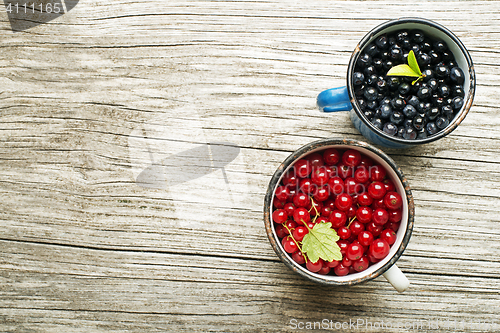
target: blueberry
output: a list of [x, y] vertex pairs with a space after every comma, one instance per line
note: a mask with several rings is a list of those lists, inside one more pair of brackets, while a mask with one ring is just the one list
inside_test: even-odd
[[373, 87], [369, 86], [365, 88], [364, 93], [364, 97], [365, 97], [367, 101], [373, 101], [377, 99], [378, 93], [376, 89]]
[[375, 40], [375, 44], [378, 48], [382, 49], [386, 49], [388, 46], [388, 40], [386, 35], [384, 34], [382, 35], [381, 35]]
[[374, 44], [369, 44], [364, 48], [364, 52], [372, 57], [373, 57], [379, 53], [379, 51], [376, 45]]
[[383, 70], [386, 72], [390, 70], [394, 65], [392, 61], [390, 60], [385, 60], [382, 65]]
[[380, 102], [380, 104], [381, 106], [385, 104], [389, 104], [389, 106], [391, 101], [390, 97], [387, 97], [387, 96], [383, 98]]
[[417, 133], [414, 128], [410, 127], [407, 127], [403, 133], [403, 138], [406, 140], [412, 140], [416, 139], [417, 135]]
[[439, 85], [437, 80], [434, 78], [431, 79], [426, 82], [427, 85], [433, 92], [436, 91]]
[[411, 87], [408, 83], [404, 82], [405, 83], [400, 84], [398, 88], [398, 90], [401, 95], [405, 95], [409, 93], [411, 88]]
[[396, 135], [396, 136], [402, 138], [403, 136], [404, 131], [405, 133], [405, 127], [401, 126], [398, 127], [398, 131]]
[[413, 127], [418, 131], [422, 130], [424, 128], [425, 124], [425, 118], [421, 117], [422, 116], [418, 116], [413, 119]]
[[417, 115], [417, 111], [415, 107], [413, 105], [409, 104], [407, 104], [403, 109], [402, 111], [405, 116], [406, 117], [411, 119]]
[[416, 108], [419, 113], [427, 113], [429, 109], [430, 110], [432, 106], [431, 103], [421, 102]]
[[426, 126], [426, 130], [429, 135], [433, 135], [437, 133], [439, 130], [435, 123], [433, 122], [428, 122]]
[[381, 52], [380, 55], [382, 60], [388, 60], [389, 58], [389, 54], [388, 50], [385, 50]]
[[379, 78], [377, 82], [376, 81], [376, 86], [379, 92], [386, 92], [388, 90], [388, 86], [386, 80], [382, 78]]
[[364, 73], [366, 78], [367, 76], [367, 78], [371, 76], [372, 75], [376, 75], [377, 72], [374, 66], [370, 65], [366, 67], [365, 66]]
[[403, 109], [405, 106], [405, 102], [402, 98], [398, 97], [395, 98], [391, 100], [391, 105], [393, 109], [398, 111]]
[[401, 112], [397, 111], [390, 116], [390, 121], [396, 125], [400, 125], [402, 124], [404, 119], [404, 115]]
[[459, 96], [455, 96], [457, 97], [454, 97], [451, 104], [454, 110], [458, 110], [461, 109], [464, 103], [464, 99], [461, 97]]
[[371, 101], [368, 101], [366, 105], [366, 108], [370, 110], [374, 110], [377, 109], [378, 105], [377, 101], [375, 100]]
[[448, 61], [453, 59], [453, 54], [451, 52], [447, 51], [446, 52], [442, 52], [442, 60], [444, 61]]
[[408, 31], [404, 30], [400, 30], [402, 31], [397, 32], [396, 36], [396, 40], [399, 42], [403, 41], [403, 40], [408, 38], [409, 36], [409, 35]]
[[451, 81], [458, 84], [462, 84], [464, 83], [465, 77], [463, 71], [458, 67], [452, 67], [450, 70], [450, 77]]
[[440, 97], [447, 98], [450, 94], [450, 88], [446, 85], [443, 84], [443, 85], [438, 86], [437, 91], [437, 92]]
[[359, 66], [363, 68], [371, 65], [372, 61], [372, 57], [367, 54], [361, 54], [357, 62]]
[[364, 82], [364, 74], [360, 72], [354, 72], [353, 75], [353, 83], [355, 86], [360, 85]]
[[426, 53], [420, 52], [418, 55], [417, 59], [419, 66], [423, 67], [429, 65], [431, 62], [431, 57]]
[[375, 117], [372, 120], [372, 124], [377, 128], [381, 130], [382, 130], [383, 125], [383, 121], [379, 118]]
[[465, 95], [465, 93], [462, 86], [460, 85], [456, 85], [451, 88], [451, 95], [454, 96], [464, 97]]
[[432, 50], [432, 45], [430, 41], [424, 39], [424, 40], [419, 46], [422, 51], [427, 53]]
[[[367, 78], [366, 83], [371, 86], [375, 86], [379, 78], [376, 74], [373, 74], [371, 75]], [[371, 65], [370, 67], [372, 67]]]
[[424, 100], [428, 99], [431, 95], [431, 90], [427, 86], [423, 86], [418, 90], [417, 95], [420, 100]]
[[432, 107], [426, 114], [426, 118], [429, 120], [433, 121], [434, 120], [440, 115], [440, 111], [438, 107]]
[[450, 71], [448, 67], [441, 63], [435, 67], [435, 72], [437, 77], [440, 78], [445, 78], [449, 76], [450, 75]]
[[413, 54], [418, 54], [420, 51], [421, 50], [419, 45], [418, 44], [414, 44], [411, 46], [411, 50], [415, 53]]
[[379, 71], [383, 68], [383, 60], [379, 58], [375, 58], [372, 60], [372, 64], [378, 72]]
[[407, 104], [414, 106], [412, 107], [417, 107], [420, 102], [420, 101], [417, 96], [413, 95], [409, 98], [408, 97]]
[[359, 99], [357, 99], [358, 104], [361, 110], [364, 111], [366, 108], [366, 104], [367, 104], [365, 100], [361, 98]]
[[433, 71], [430, 69], [426, 69], [422, 71], [423, 77], [424, 75], [423, 80], [424, 82], [428, 82], [430, 79], [434, 78], [434, 71]]
[[427, 53], [429, 56], [431, 60], [430, 63], [435, 65], [435, 64], [439, 63], [442, 59], [441, 57], [436, 51], [432, 50]]
[[412, 30], [410, 33], [410, 37], [414, 43], [420, 44], [421, 43], [424, 41], [425, 37], [424, 33], [420, 30]]
[[435, 122], [437, 128], [441, 130], [445, 128], [449, 125], [449, 120], [447, 118], [443, 117], [438, 117]]
[[398, 61], [402, 59], [403, 57], [403, 52], [401, 48], [396, 47], [392, 46], [389, 52], [389, 56], [392, 61]]
[[421, 129], [423, 130], [418, 131], [417, 139], [426, 139], [427, 137], [427, 133], [425, 129]]
[[374, 116], [374, 112], [371, 110], [365, 110], [367, 111], [363, 111], [363, 115], [369, 120], [371, 121]]
[[398, 128], [396, 125], [390, 122], [387, 122], [383, 127], [383, 131], [389, 135], [393, 136], [396, 135]]
[[399, 88], [400, 80], [398, 77], [395, 77], [391, 76], [388, 80], [387, 82], [389, 89], [393, 91], [398, 89]]
[[412, 120], [412, 119], [405, 118], [402, 124], [403, 126], [403, 127], [407, 128], [409, 127], [413, 127]]
[[384, 104], [380, 106], [381, 116], [382, 119], [389, 119], [392, 114], [392, 110], [391, 106], [387, 104]]
[[442, 41], [438, 41], [434, 42], [434, 46], [433, 44], [435, 50], [442, 53], [447, 51], [448, 49], [447, 44]]

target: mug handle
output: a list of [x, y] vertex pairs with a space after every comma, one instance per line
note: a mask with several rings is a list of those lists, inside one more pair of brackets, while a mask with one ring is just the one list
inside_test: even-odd
[[383, 275], [388, 281], [398, 292], [402, 292], [404, 291], [409, 287], [410, 283], [409, 281], [399, 268], [395, 265], [394, 265], [388, 269]]
[[325, 112], [329, 112], [348, 111], [352, 109], [352, 107], [346, 85], [342, 87], [332, 88], [324, 91], [320, 93], [317, 97], [317, 105], [320, 111]]

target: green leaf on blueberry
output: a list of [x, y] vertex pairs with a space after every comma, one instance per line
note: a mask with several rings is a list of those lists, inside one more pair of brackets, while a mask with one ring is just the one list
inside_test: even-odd
[[340, 262], [342, 259], [342, 255], [337, 242], [340, 239], [330, 222], [315, 224], [312, 229], [308, 227], [309, 233], [304, 236], [302, 243], [302, 251], [307, 254], [308, 259], [312, 262], [317, 262], [320, 258], [326, 261], [330, 262], [335, 260]]
[[393, 67], [388, 71], [387, 76], [397, 76], [416, 77], [417, 79], [412, 82], [412, 85], [419, 81], [419, 80], [423, 79], [424, 75], [422, 73], [420, 69], [413, 50], [412, 49], [409, 53], [407, 58], [408, 64], [401, 64]]

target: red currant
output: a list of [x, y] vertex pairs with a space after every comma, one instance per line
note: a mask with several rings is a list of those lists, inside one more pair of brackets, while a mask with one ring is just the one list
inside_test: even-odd
[[341, 253], [344, 258], [346, 251], [347, 247], [351, 244], [348, 241], [344, 240], [338, 240], [337, 243], [338, 247], [339, 246]]
[[287, 230], [287, 235], [288, 233], [289, 235], [288, 230], [293, 230], [296, 226], [297, 228], [297, 223], [293, 222], [295, 221], [289, 220], [283, 225], [286, 226]]
[[390, 247], [388, 243], [383, 239], [378, 238], [380, 239], [375, 239], [372, 243], [369, 248], [369, 255], [370, 255], [377, 259], [382, 259], [387, 256], [390, 250]]
[[342, 193], [338, 195], [335, 200], [335, 204], [338, 209], [342, 211], [347, 211], [352, 205], [352, 200], [351, 196], [346, 193]]
[[374, 237], [378, 237], [382, 231], [383, 230], [382, 228], [384, 227], [377, 225], [373, 222], [373, 221], [368, 224], [366, 229], [371, 232]]
[[305, 194], [301, 192], [300, 192], [296, 194], [295, 194], [292, 201], [296, 208], [297, 207], [307, 207], [309, 203], [310, 205], [310, 200], [308, 196]]
[[352, 261], [346, 257], [344, 258], [343, 258], [341, 263], [344, 267], [348, 267], [352, 265]]
[[363, 256], [354, 262], [352, 266], [354, 267], [355, 271], [360, 272], [365, 270], [369, 267], [370, 263], [368, 258], [367, 256]]
[[389, 215], [389, 222], [396, 223], [400, 222], [402, 219], [402, 211], [400, 210], [390, 210], [388, 211]]
[[309, 154], [306, 158], [310, 163], [310, 164], [313, 169], [324, 165], [324, 161], [322, 156], [320, 153], [316, 152]]
[[342, 160], [343, 164], [353, 167], [355, 167], [359, 165], [361, 161], [362, 157], [359, 151], [352, 149], [348, 149], [350, 150], [345, 151], [343, 155], [342, 156]]
[[303, 224], [309, 222], [310, 220], [310, 215], [307, 209], [300, 207], [295, 210], [293, 216], [295, 222], [299, 224]]
[[384, 198], [384, 202], [387, 208], [390, 209], [394, 210], [398, 209], [402, 206], [403, 202], [402, 197], [396, 192], [389, 192], [385, 194]]
[[321, 266], [323, 267], [316, 273], [323, 275], [326, 275], [330, 273], [331, 269], [331, 268], [326, 265]]
[[398, 231], [400, 224], [401, 223], [395, 222], [390, 222], [387, 224], [387, 228], [390, 229], [391, 229], [396, 232]]
[[323, 261], [320, 257], [318, 260], [318, 261], [313, 263], [311, 260], [308, 260], [306, 263], [306, 267], [309, 271], [313, 272], [317, 272], [320, 271], [323, 266]]
[[299, 242], [301, 242], [306, 234], [309, 233], [309, 229], [307, 227], [303, 226], [298, 226], [293, 230], [292, 235], [295, 240]]
[[326, 149], [323, 153], [323, 158], [326, 163], [327, 164], [331, 166], [336, 165], [339, 161], [341, 157], [339, 151], [333, 148], [328, 148], [330, 149]]
[[275, 229], [276, 231], [276, 235], [280, 238], [282, 238], [289, 234], [288, 230], [281, 224], [277, 225], [276, 225]]
[[365, 230], [366, 231], [363, 231], [359, 234], [357, 239], [362, 246], [368, 247], [374, 239], [374, 238], [373, 234], [369, 231]]
[[373, 209], [381, 208], [386, 209], [386, 206], [385, 206], [383, 198], [382, 199], [374, 200], [371, 206], [372, 210]]
[[286, 236], [286, 237], [282, 239], [282, 245], [284, 249], [287, 253], [292, 253], [298, 250], [298, 247], [292, 237], [288, 236]]
[[386, 193], [386, 191], [385, 187], [383, 183], [379, 181], [373, 181], [368, 187], [368, 194], [374, 199], [382, 199]]
[[327, 186], [323, 186], [319, 188], [318, 189], [314, 195], [314, 200], [315, 198], [317, 202], [318, 201], [322, 202], [328, 199], [330, 195], [329, 189]]
[[363, 166], [357, 168], [354, 174], [354, 178], [357, 182], [362, 184], [367, 182], [370, 179], [368, 169]]
[[341, 177], [337, 176], [333, 176], [335, 177], [330, 178], [328, 184], [330, 188], [331, 193], [335, 195], [338, 195], [344, 192], [344, 188], [345, 186], [344, 182]]
[[320, 214], [320, 215], [325, 217], [329, 217], [332, 211], [331, 207], [325, 202], [321, 209]]
[[345, 225], [347, 218], [346, 213], [338, 210], [333, 210], [329, 217], [329, 221], [332, 223], [332, 227], [335, 228], [339, 228]]
[[347, 249], [346, 252], [346, 258], [352, 261], [358, 260], [363, 255], [364, 249], [360, 244], [352, 243], [351, 243]]
[[354, 175], [354, 169], [348, 165], [342, 164], [338, 166], [336, 171], [338, 176], [339, 176], [343, 179], [345, 179], [350, 176], [353, 177]]
[[395, 186], [393, 182], [389, 179], [384, 179], [383, 181], [385, 188], [386, 186], [386, 191], [389, 192], [395, 191]]
[[369, 166], [370, 179], [373, 181], [381, 181], [385, 178], [386, 174], [386, 170], [380, 165], [375, 165], [370, 167]]
[[363, 166], [367, 168], [373, 165], [374, 164], [373, 160], [366, 156], [363, 156], [360, 163], [360, 166]]
[[389, 218], [389, 214], [386, 209], [378, 208], [374, 211], [373, 217], [373, 221], [375, 224], [380, 226], [386, 224]]
[[358, 208], [356, 212], [356, 216], [358, 221], [365, 224], [370, 222], [372, 219], [373, 213], [371, 208], [366, 206], [362, 206]]
[[298, 183], [298, 179], [297, 177], [294, 169], [287, 171], [283, 177], [282, 181], [284, 185], [288, 187], [294, 188], [296, 187]]
[[293, 216], [293, 213], [295, 209], [295, 205], [293, 203], [289, 202], [290, 203], [286, 203], [283, 208], [285, 212], [286, 212], [288, 216]]
[[317, 185], [313, 183], [311, 179], [309, 178], [304, 178], [299, 180], [299, 188], [303, 193], [307, 194], [311, 194], [315, 192], [317, 188]]
[[321, 186], [327, 184], [330, 178], [330, 176], [328, 172], [326, 167], [322, 166], [316, 168], [315, 169], [314, 167], [311, 178], [312, 182], [316, 184]]
[[370, 206], [373, 202], [373, 198], [370, 197], [367, 192], [362, 192], [364, 193], [359, 194], [357, 198], [357, 202], [361, 205], [366, 206]]
[[356, 216], [357, 207], [353, 204], [346, 212], [347, 218], [350, 219]]
[[393, 245], [395, 242], [397, 238], [397, 236], [394, 230], [390, 229], [384, 229], [380, 235], [380, 238], [386, 240], [389, 245]]
[[290, 191], [288, 187], [284, 186], [279, 186], [276, 190], [275, 194], [277, 199], [281, 201], [286, 201], [289, 199], [290, 195]]
[[349, 272], [349, 268], [345, 266], [341, 263], [334, 268], [334, 273], [338, 276], [344, 276], [348, 274]]
[[358, 221], [354, 221], [350, 224], [349, 228], [351, 231], [352, 235], [357, 236], [363, 231], [365, 230], [365, 228], [364, 224], [363, 224]]
[[295, 163], [294, 165], [297, 176], [301, 178], [305, 178], [308, 177], [311, 172], [311, 166], [309, 161], [305, 159], [301, 159], [296, 162]]
[[293, 253], [292, 254], [292, 259], [299, 264], [304, 264], [306, 261], [304, 256], [302, 252], [301, 251], [297, 251]]
[[347, 177], [344, 182], [345, 186], [345, 189], [348, 194], [351, 195], [359, 194], [363, 192], [363, 185], [359, 183], [352, 177]]
[[333, 268], [337, 266], [340, 262], [341, 261], [332, 260], [334, 261], [329, 262], [325, 262], [325, 265], [331, 268]]
[[338, 227], [337, 234], [340, 238], [345, 240], [349, 238], [351, 235], [351, 230], [348, 228], [344, 226], [339, 228]]
[[274, 197], [273, 203], [273, 207], [278, 209], [282, 209], [286, 203], [285, 201], [281, 201], [277, 199], [279, 198]]
[[284, 209], [276, 209], [272, 214], [272, 218], [275, 223], [281, 224], [285, 222], [288, 218], [288, 216]]

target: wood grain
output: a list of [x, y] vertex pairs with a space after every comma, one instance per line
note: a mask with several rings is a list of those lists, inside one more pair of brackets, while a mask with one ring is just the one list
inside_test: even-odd
[[[67, 15], [23, 32], [12, 32], [5, 12], [0, 9], [0, 226], [0, 330], [7, 332], [291, 332], [291, 320], [344, 322], [358, 319], [396, 323], [439, 321], [440, 327], [421, 331], [444, 332], [457, 331], [478, 332], [499, 330], [479, 324], [497, 320], [500, 312], [499, 272], [500, 112], [498, 101], [500, 6], [497, 1], [420, 1], [411, 5], [393, 1], [309, 1], [305, 3], [286, 1], [82, 1]], [[478, 79], [473, 109], [458, 129], [441, 141], [403, 151], [386, 149], [408, 178], [416, 201], [415, 228], [409, 246], [397, 264], [413, 283], [409, 291], [398, 295], [382, 277], [350, 288], [329, 288], [315, 285], [294, 275], [278, 259], [267, 240], [262, 219], [263, 200], [271, 176], [283, 159], [302, 145], [324, 137], [348, 137], [363, 140], [345, 114], [320, 114], [315, 107], [315, 96], [323, 89], [344, 85], [348, 60], [357, 42], [374, 26], [403, 14], [433, 19], [455, 32], [471, 53]], [[168, 164], [168, 157], [210, 142], [224, 142], [240, 149], [238, 157], [225, 166], [197, 179], [176, 185], [165, 173], [164, 188], [143, 188], [136, 183], [137, 174], [158, 160]], [[446, 322], [458, 325], [464, 319], [464, 326], [445, 327]], [[397, 332], [419, 331], [402, 327]], [[377, 327], [369, 332], [386, 332]]]

